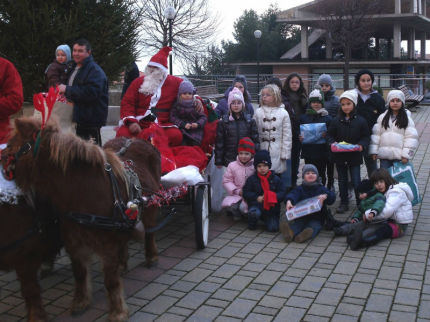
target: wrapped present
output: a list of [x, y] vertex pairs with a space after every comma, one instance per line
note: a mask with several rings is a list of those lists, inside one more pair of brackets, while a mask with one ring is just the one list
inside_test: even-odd
[[355, 152], [360, 151], [360, 145], [347, 143], [348, 142], [338, 142], [340, 143], [335, 143], [331, 144], [331, 151], [334, 152]]
[[310, 198], [306, 199], [305, 199], [297, 203], [294, 207], [289, 210], [286, 211], [286, 216], [289, 221], [305, 216], [311, 214], [315, 213], [321, 210], [322, 208], [322, 203], [318, 197], [318, 196]]
[[322, 144], [326, 143], [326, 139], [323, 137], [323, 133], [327, 132], [327, 128], [325, 123], [311, 123], [307, 124], [301, 124], [300, 127], [300, 131], [303, 138], [302, 144]]

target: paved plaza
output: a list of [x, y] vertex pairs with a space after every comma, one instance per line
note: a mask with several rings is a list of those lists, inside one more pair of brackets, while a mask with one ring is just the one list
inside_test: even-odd
[[[384, 241], [366, 250], [352, 251], [347, 247], [345, 238], [334, 238], [332, 231], [323, 231], [313, 240], [303, 244], [285, 243], [279, 233], [268, 233], [261, 230], [249, 231], [245, 222], [236, 222], [222, 214], [211, 214], [210, 229], [210, 242], [205, 250], [196, 251], [193, 235], [194, 225], [189, 208], [180, 209], [174, 219], [157, 234], [160, 257], [158, 267], [149, 269], [145, 267], [143, 244], [131, 243], [129, 247], [130, 258], [128, 270], [123, 276], [127, 304], [131, 321], [329, 321], [430, 321], [430, 270], [429, 253], [430, 227], [430, 192], [428, 186], [430, 163], [430, 107], [421, 107], [413, 116], [420, 135], [420, 144], [413, 161], [423, 202], [414, 207], [414, 222], [410, 224], [405, 236], [399, 239]], [[83, 315], [72, 318], [69, 309], [72, 299], [74, 282], [68, 257], [64, 252], [56, 261], [53, 275], [41, 280], [45, 307], [52, 321], [107, 321], [107, 304], [99, 262], [95, 258], [93, 266], [93, 304]], [[0, 273], [0, 321], [25, 321], [25, 308], [15, 273]], [[112, 134], [112, 129], [105, 129], [103, 134], [106, 139]], [[349, 213], [335, 218], [345, 219], [353, 212]]]

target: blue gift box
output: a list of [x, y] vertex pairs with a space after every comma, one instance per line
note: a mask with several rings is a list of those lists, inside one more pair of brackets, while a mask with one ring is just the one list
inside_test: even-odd
[[303, 138], [302, 144], [324, 144], [326, 143], [326, 139], [322, 136], [323, 133], [327, 131], [326, 123], [310, 123], [308, 124], [301, 124], [300, 127], [301, 134]]

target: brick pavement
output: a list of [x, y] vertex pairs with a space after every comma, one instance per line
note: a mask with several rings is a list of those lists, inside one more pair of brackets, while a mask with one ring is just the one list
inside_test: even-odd
[[[158, 267], [149, 269], [144, 266], [143, 245], [135, 243], [130, 244], [129, 271], [124, 274], [124, 284], [131, 321], [301, 321], [387, 321], [425, 321], [430, 319], [430, 262], [428, 258], [430, 233], [430, 203], [428, 185], [430, 165], [430, 108], [424, 107], [413, 114], [420, 134], [420, 145], [413, 162], [424, 201], [414, 209], [415, 218], [404, 237], [396, 240], [386, 240], [366, 250], [352, 251], [347, 248], [344, 238], [334, 238], [332, 232], [323, 231], [313, 240], [303, 244], [285, 243], [279, 234], [247, 230], [244, 222], [234, 222], [222, 214], [211, 214], [210, 241], [206, 250], [195, 251], [193, 235], [193, 221], [188, 208], [181, 209], [178, 214], [157, 236], [160, 253], [160, 261]], [[73, 319], [69, 313], [73, 290], [73, 280], [68, 257], [63, 253], [56, 262], [54, 275], [42, 280], [43, 296], [46, 309], [52, 321], [106, 321], [106, 302], [99, 262], [93, 261], [93, 289], [94, 299], [89, 311]], [[0, 273], [0, 321], [25, 321], [25, 308], [19, 292], [19, 286], [14, 273]], [[112, 134], [107, 128], [104, 132], [105, 138]], [[338, 216], [343, 219], [349, 215]]]

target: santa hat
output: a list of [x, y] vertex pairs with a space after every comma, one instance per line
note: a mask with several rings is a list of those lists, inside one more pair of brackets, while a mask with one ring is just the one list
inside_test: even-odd
[[171, 53], [172, 48], [168, 46], [164, 47], [156, 54], [151, 58], [148, 64], [148, 66], [157, 67], [167, 72], [168, 70], [168, 65], [167, 61], [170, 51]]
[[345, 98], [353, 102], [355, 107], [357, 105], [358, 97], [358, 93], [354, 90], [348, 90], [341, 94], [340, 98], [339, 96], [339, 101], [340, 101], [344, 98]]
[[255, 153], [255, 145], [252, 140], [252, 139], [248, 137], [243, 137], [245, 138], [240, 139], [238, 147], [238, 152], [240, 152], [242, 151], [251, 153], [253, 156]]
[[405, 96], [403, 92], [399, 90], [392, 90], [388, 93], [387, 98], [388, 105], [390, 101], [395, 98], [399, 99], [403, 104], [404, 106], [405, 104]]

